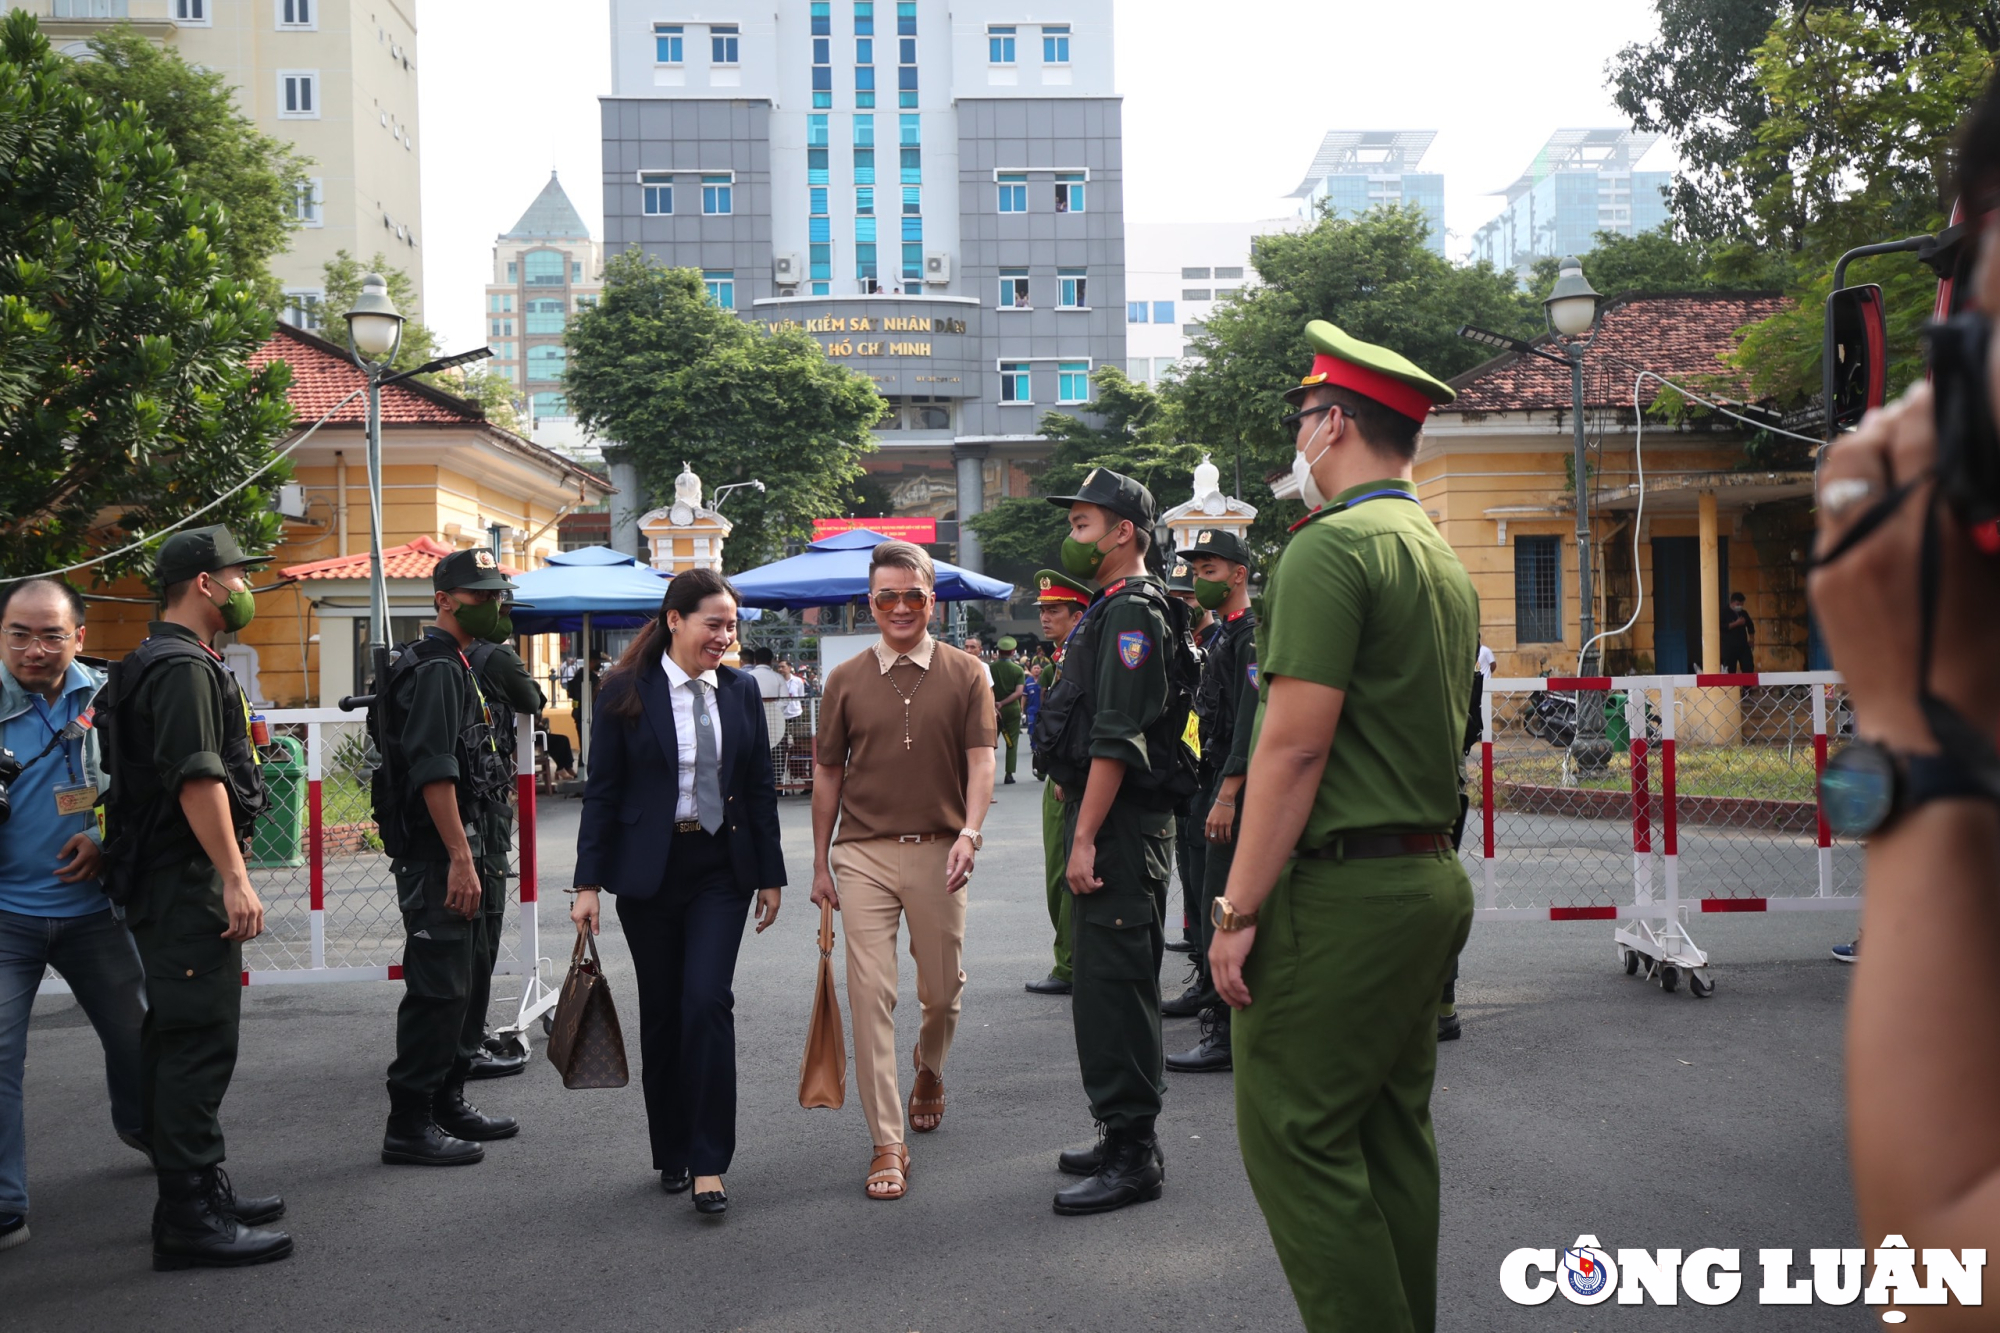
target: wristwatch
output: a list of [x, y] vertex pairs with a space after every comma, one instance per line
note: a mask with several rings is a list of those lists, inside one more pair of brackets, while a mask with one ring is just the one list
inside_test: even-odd
[[1820, 804], [1831, 832], [1846, 838], [1860, 837], [1877, 832], [1904, 813], [1933, 799], [1964, 797], [1993, 798], [1993, 793], [1955, 760], [1945, 754], [1916, 754], [1894, 751], [1873, 742], [1856, 739], [1831, 756], [1819, 779]]
[[1256, 925], [1259, 917], [1256, 912], [1238, 913], [1225, 897], [1218, 896], [1212, 903], [1211, 916], [1213, 926], [1219, 931], [1232, 932]]
[[959, 837], [971, 839], [975, 852], [983, 850], [983, 835], [979, 830], [968, 827], [961, 829]]

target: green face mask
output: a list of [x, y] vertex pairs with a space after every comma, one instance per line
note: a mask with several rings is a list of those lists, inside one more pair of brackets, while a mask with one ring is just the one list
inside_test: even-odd
[[495, 641], [501, 617], [501, 605], [496, 601], [478, 603], [458, 604], [452, 608], [460, 628], [473, 638]]
[[491, 634], [481, 636], [496, 644], [505, 643], [511, 640], [514, 635], [514, 631], [511, 617], [503, 610], [496, 618]]
[[1077, 579], [1089, 580], [1094, 578], [1106, 555], [1095, 543], [1081, 542], [1066, 536], [1061, 545], [1060, 560], [1066, 573]]
[[1230, 583], [1210, 581], [1196, 577], [1193, 581], [1194, 595], [1199, 605], [1205, 609], [1213, 611], [1221, 607], [1229, 598], [1232, 590]]
[[255, 616], [254, 595], [246, 587], [230, 590], [228, 598], [219, 603], [213, 603], [221, 613], [224, 631], [233, 633], [245, 628]]

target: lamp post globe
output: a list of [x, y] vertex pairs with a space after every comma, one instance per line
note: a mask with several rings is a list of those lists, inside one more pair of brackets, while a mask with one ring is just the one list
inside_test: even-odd
[[405, 318], [397, 309], [388, 292], [386, 280], [380, 274], [370, 273], [363, 277], [361, 291], [352, 308], [345, 313], [351, 344], [358, 356], [370, 362], [379, 362], [392, 357], [399, 342]]
[[1594, 290], [1583, 273], [1580, 261], [1571, 255], [1559, 260], [1558, 277], [1550, 296], [1543, 302], [1548, 323], [1553, 332], [1568, 337], [1578, 336], [1588, 331], [1595, 322], [1601, 294]]

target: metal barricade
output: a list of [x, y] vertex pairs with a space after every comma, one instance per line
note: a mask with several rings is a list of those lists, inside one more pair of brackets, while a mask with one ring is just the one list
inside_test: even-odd
[[[803, 696], [766, 702], [767, 719], [772, 746], [772, 762], [777, 792], [781, 795], [810, 795], [813, 781], [813, 743], [818, 727], [821, 696], [816, 692]], [[801, 706], [798, 716], [783, 717], [783, 705], [796, 704]]]
[[1686, 929], [1689, 913], [1857, 909], [1861, 874], [1860, 846], [1834, 840], [1819, 809], [1816, 779], [1830, 746], [1850, 729], [1843, 685], [1835, 672], [1719, 675], [1494, 679], [1486, 687], [1469, 835], [1460, 849], [1475, 886], [1476, 918], [1488, 920], [1611, 920], [1621, 962], [1672, 991], [1684, 976], [1698, 997], [1713, 993], [1707, 956]]

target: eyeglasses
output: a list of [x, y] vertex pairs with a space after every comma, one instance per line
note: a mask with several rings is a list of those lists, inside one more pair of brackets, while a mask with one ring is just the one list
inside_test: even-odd
[[874, 607], [885, 611], [894, 608], [899, 602], [907, 608], [921, 610], [928, 605], [930, 594], [928, 590], [919, 588], [901, 590], [884, 589], [871, 594]]
[[1325, 404], [1320, 406], [1304, 409], [1300, 411], [1288, 414], [1280, 419], [1280, 426], [1287, 431], [1293, 431], [1308, 417], [1338, 409], [1338, 404]]
[[32, 644], [37, 645], [47, 652], [60, 652], [75, 636], [73, 632], [54, 631], [39, 633], [22, 630], [10, 629], [3, 632], [7, 648], [17, 651], [24, 651]]

